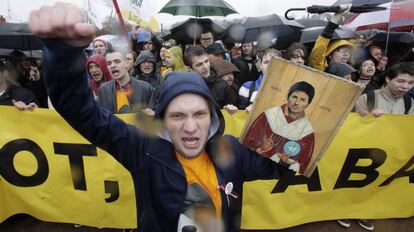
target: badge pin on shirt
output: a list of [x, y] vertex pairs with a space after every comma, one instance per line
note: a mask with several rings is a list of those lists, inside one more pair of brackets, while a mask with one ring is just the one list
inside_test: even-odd
[[219, 190], [224, 192], [226, 196], [228, 204], [229, 207], [230, 205], [230, 201], [229, 196], [230, 196], [236, 199], [240, 196], [235, 192], [233, 190], [233, 183], [231, 182], [229, 182], [225, 185], [221, 185], [219, 186]]

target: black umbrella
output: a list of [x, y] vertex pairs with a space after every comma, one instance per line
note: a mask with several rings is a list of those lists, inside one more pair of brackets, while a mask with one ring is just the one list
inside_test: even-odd
[[[292, 11], [307, 11], [308, 13], [317, 14], [327, 13], [329, 12], [336, 13], [341, 11], [340, 6], [328, 6], [316, 5], [312, 5], [312, 6], [305, 8], [292, 8], [286, 11], [285, 14], [285, 18], [289, 20], [294, 20], [288, 16], [288, 13]], [[376, 4], [365, 4], [363, 5], [353, 5], [350, 10], [351, 13], [362, 13], [378, 11], [386, 10], [386, 8], [384, 7], [379, 6]]]
[[7, 23], [0, 23], [0, 48], [15, 49], [26, 51], [29, 50], [39, 50], [43, 48], [43, 44], [42, 40], [38, 37], [34, 36], [31, 32], [27, 24]]
[[384, 32], [386, 31], [378, 33], [374, 36], [370, 38], [372, 44], [380, 47], [385, 50], [385, 53], [390, 59], [389, 63], [394, 63], [409, 60], [413, 60], [414, 55], [412, 50], [414, 46], [414, 34], [409, 32]]
[[168, 38], [172, 38], [176, 40], [180, 44], [184, 45], [188, 44], [192, 44], [194, 39], [198, 39], [201, 33], [208, 31], [212, 32], [216, 40], [217, 39], [221, 38], [225, 30], [226, 29], [214, 22], [210, 19], [206, 18], [197, 19], [193, 18], [189, 18], [189, 19], [174, 26], [172, 28], [169, 35], [163, 37], [164, 39]]
[[375, 29], [365, 29], [367, 30], [362, 30], [358, 31], [358, 34], [362, 35], [367, 39], [371, 38], [377, 34], [381, 32], [385, 32], [386, 31]]
[[299, 23], [295, 21], [289, 21], [282, 17], [275, 14], [270, 15], [257, 17], [248, 17], [242, 21], [242, 25], [245, 29], [245, 33], [243, 39], [244, 42], [252, 42], [257, 41], [259, 46], [267, 47], [271, 46], [276, 38], [276, 48], [282, 48], [286, 47], [293, 41], [298, 40], [300, 36], [300, 32], [304, 27]]
[[[226, 16], [230, 14], [238, 13], [233, 7], [223, 0], [170, 0], [158, 13], [166, 13], [174, 15], [186, 15], [195, 16], [195, 23], [198, 24], [198, 18], [208, 16]], [[199, 35], [200, 32], [196, 30], [193, 30], [193, 44], [195, 44], [197, 35]], [[198, 29], [198, 26], [194, 25], [194, 28]]]
[[[319, 35], [323, 32], [324, 28], [325, 27], [314, 27], [310, 28], [307, 28], [303, 30], [302, 29], [302, 34], [300, 40], [300, 42], [305, 44], [308, 43], [314, 43]], [[332, 40], [343, 39], [347, 39], [354, 38], [358, 37], [358, 34], [351, 30], [346, 29], [342, 28], [337, 28], [334, 33]]]
[[399, 45], [414, 45], [414, 34], [409, 32], [388, 32], [390, 33], [383, 31], [382, 32], [378, 32], [377, 34], [370, 38], [370, 39], [373, 43], [374, 44], [384, 44], [388, 41], [390, 43], [396, 44]]
[[328, 23], [328, 21], [326, 20], [315, 18], [303, 18], [301, 19], [300, 19], [295, 20], [306, 28], [315, 27], [325, 27]]

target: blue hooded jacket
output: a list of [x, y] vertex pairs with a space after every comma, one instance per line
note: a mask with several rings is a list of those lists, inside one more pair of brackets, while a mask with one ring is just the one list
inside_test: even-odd
[[[82, 55], [82, 48], [72, 47], [59, 41], [45, 40], [46, 48], [44, 54], [44, 71], [49, 95], [56, 110], [71, 126], [93, 144], [105, 150], [121, 163], [131, 173], [134, 183], [139, 231], [177, 231], [178, 220], [183, 208], [188, 186], [183, 168], [175, 155], [174, 145], [168, 140], [168, 131], [155, 138], [146, 137], [134, 127], [127, 124], [106, 110], [98, 106], [84, 76], [86, 71], [84, 63], [85, 59]], [[229, 136], [224, 137], [231, 147], [234, 162], [226, 166], [220, 165], [216, 160], [215, 144], [224, 127], [220, 111], [214, 106], [212, 119], [211, 133], [205, 148], [214, 165], [219, 185], [232, 182], [237, 193], [241, 194], [243, 182], [259, 179], [273, 179], [290, 172], [285, 168], [249, 150], [241, 145], [236, 138]], [[195, 93], [205, 97], [209, 102], [213, 99], [201, 77], [194, 73], [170, 73], [160, 90], [158, 107], [156, 111], [156, 118], [162, 118], [165, 109], [173, 98], [183, 93]], [[238, 231], [240, 226], [234, 219], [241, 213], [241, 197], [228, 201], [226, 195], [221, 191], [222, 209], [222, 216], [225, 226], [225, 231]]]

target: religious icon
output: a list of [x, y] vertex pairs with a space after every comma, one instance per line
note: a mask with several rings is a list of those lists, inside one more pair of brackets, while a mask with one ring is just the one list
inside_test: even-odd
[[315, 168], [323, 153], [329, 145], [340, 126], [351, 110], [362, 89], [359, 85], [350, 82], [331, 75], [291, 63], [274, 57], [262, 83], [252, 110], [243, 130], [240, 141], [250, 149], [276, 162], [284, 164], [290, 169], [306, 176], [310, 176]]
[[253, 149], [258, 153], [263, 155], [277, 162], [281, 160], [286, 164], [288, 164], [290, 169], [302, 173], [306, 170], [314, 149], [315, 138], [312, 126], [305, 115], [305, 110], [312, 102], [315, 92], [313, 86], [303, 80], [294, 84], [289, 90], [287, 98], [287, 103], [280, 106], [275, 106], [260, 114], [256, 119], [246, 134], [244, 144]]

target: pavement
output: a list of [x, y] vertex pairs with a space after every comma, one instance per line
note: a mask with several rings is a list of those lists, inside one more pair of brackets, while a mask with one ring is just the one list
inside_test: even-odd
[[[118, 229], [111, 229], [105, 228], [101, 229], [85, 226], [77, 227], [73, 224], [61, 223], [53, 223], [41, 221], [27, 215], [16, 215], [1, 223], [0, 224], [0, 232], [68, 232], [121, 232], [124, 230]], [[310, 223], [285, 229], [277, 230], [266, 230], [266, 232], [276, 231], [281, 232], [292, 232], [307, 231], [311, 232], [315, 231], [322, 232], [366, 232], [368, 231], [359, 226], [358, 221], [353, 220], [350, 228], [341, 227], [336, 221], [325, 221]], [[374, 231], [379, 232], [414, 232], [414, 217], [409, 218], [399, 219], [390, 219], [372, 220], [375, 227]], [[249, 230], [249, 232], [261, 232], [261, 230]]]

